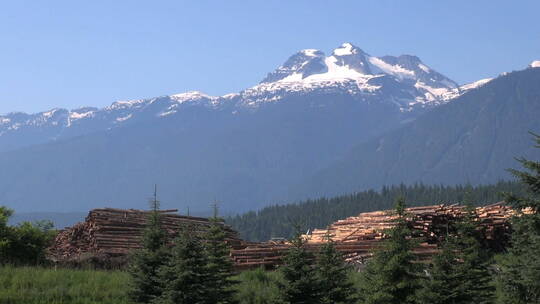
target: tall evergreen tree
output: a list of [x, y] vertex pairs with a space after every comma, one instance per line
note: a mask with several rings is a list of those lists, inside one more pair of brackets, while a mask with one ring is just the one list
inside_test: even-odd
[[163, 287], [162, 281], [160, 280], [159, 273], [160, 268], [167, 263], [169, 256], [167, 245], [167, 234], [161, 227], [160, 211], [159, 213], [160, 204], [157, 198], [157, 185], [154, 190], [154, 195], [150, 202], [151, 212], [148, 218], [147, 228], [144, 231], [142, 242], [143, 248], [132, 255], [128, 271], [131, 276], [129, 295], [132, 300], [137, 303], [150, 303], [161, 296]]
[[210, 226], [208, 230], [205, 234], [205, 247], [208, 257], [207, 272], [208, 276], [206, 280], [206, 289], [208, 292], [208, 304], [225, 304], [234, 303], [234, 291], [233, 286], [236, 282], [232, 279], [233, 275], [233, 264], [230, 255], [230, 248], [226, 241], [227, 236], [223, 224], [223, 220], [218, 217], [218, 212], [217, 205], [214, 205], [214, 214], [210, 221]]
[[419, 287], [419, 274], [421, 269], [418, 263], [414, 263], [415, 257], [412, 250], [416, 244], [411, 238], [411, 230], [406, 219], [405, 207], [405, 203], [403, 199], [399, 198], [396, 203], [396, 214], [398, 218], [396, 226], [388, 231], [389, 236], [381, 248], [375, 252], [374, 256], [368, 263], [361, 275], [361, 283], [359, 295], [361, 304], [399, 304], [416, 303], [415, 293]]
[[168, 264], [161, 269], [160, 276], [164, 286], [163, 295], [155, 302], [166, 304], [210, 304], [209, 293], [206, 287], [208, 277], [206, 268], [208, 261], [202, 241], [191, 225], [183, 228], [176, 240], [173, 249], [172, 256]]
[[326, 242], [321, 248], [317, 258], [316, 271], [319, 287], [320, 285], [321, 301], [322, 304], [351, 304], [356, 302], [354, 296], [356, 292], [349, 277], [349, 267], [345, 264], [343, 256], [336, 248], [332, 240], [328, 237]]
[[467, 206], [464, 217], [453, 224], [452, 233], [447, 235], [440, 253], [434, 257], [432, 268], [428, 271], [429, 275], [423, 282], [423, 287], [418, 294], [419, 302], [424, 304], [469, 304], [478, 303], [483, 304], [492, 303], [494, 298], [494, 289], [491, 275], [489, 271], [489, 254], [479, 241], [481, 237], [475, 222], [476, 214], [473, 207]]
[[[525, 197], [520, 197], [508, 194], [505, 200], [516, 208], [517, 214], [512, 220], [511, 246], [506, 254], [499, 259], [500, 272], [498, 279], [502, 303], [518, 304], [533, 303], [540, 303], [540, 190], [540, 162], [520, 158], [518, 160], [526, 170], [510, 170], [528, 189], [529, 195]], [[540, 149], [540, 136], [533, 134], [536, 142], [536, 147]]]
[[280, 286], [280, 291], [284, 302], [290, 304], [320, 304], [320, 290], [315, 269], [312, 264], [314, 256], [305, 249], [305, 242], [298, 228], [295, 235], [291, 240], [292, 246], [288, 251], [284, 259], [284, 264], [281, 269], [284, 281]]

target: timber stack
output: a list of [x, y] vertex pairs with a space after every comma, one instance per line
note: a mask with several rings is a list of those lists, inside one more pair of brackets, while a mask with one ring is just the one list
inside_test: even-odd
[[[372, 255], [374, 249], [381, 245], [383, 240], [387, 237], [386, 230], [395, 226], [397, 217], [392, 210], [367, 212], [335, 222], [326, 229], [315, 229], [310, 235], [302, 235], [306, 242], [306, 250], [316, 253], [321, 245], [330, 240], [334, 242], [336, 249], [343, 253], [347, 261], [351, 263], [362, 264]], [[438, 252], [437, 245], [446, 235], [453, 232], [448, 230], [449, 223], [465, 215], [465, 207], [458, 205], [442, 205], [406, 208], [406, 220], [413, 233], [412, 237], [419, 239], [419, 246], [413, 250], [420, 262], [428, 261], [432, 256]], [[478, 228], [482, 233], [487, 245], [497, 250], [501, 250], [506, 244], [510, 218], [514, 213], [510, 207], [501, 202], [496, 204], [476, 208], [474, 219], [478, 224]], [[246, 269], [260, 267], [273, 268], [280, 265], [286, 252], [291, 246], [287, 243], [269, 243], [252, 244], [243, 249], [232, 250], [231, 255], [238, 269]]]
[[[141, 248], [141, 240], [150, 212], [132, 209], [127, 210], [108, 208], [91, 210], [84, 221], [62, 231], [58, 234], [49, 250], [49, 259], [55, 262], [75, 265], [87, 263], [103, 267], [113, 267], [125, 264], [126, 258], [130, 251]], [[177, 210], [162, 210], [160, 219], [162, 228], [168, 233], [172, 241], [182, 227], [192, 226], [196, 233], [204, 233], [211, 225], [207, 218], [177, 215]], [[227, 234], [227, 241], [232, 248], [243, 248], [243, 242], [238, 238], [238, 234], [228, 226], [223, 224]]]

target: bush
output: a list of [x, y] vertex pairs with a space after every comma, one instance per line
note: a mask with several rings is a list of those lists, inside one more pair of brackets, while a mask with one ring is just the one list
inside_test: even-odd
[[279, 272], [268, 272], [261, 268], [255, 270], [245, 271], [239, 274], [235, 279], [240, 283], [235, 286], [237, 291], [235, 296], [239, 304], [270, 304], [279, 303], [280, 296], [278, 284], [282, 279]]
[[46, 250], [54, 238], [56, 233], [53, 229], [53, 224], [49, 221], [43, 221], [34, 223], [24, 222], [16, 226], [8, 226], [7, 221], [13, 213], [12, 210], [0, 206], [0, 264], [31, 265], [36, 265], [45, 263], [46, 259]]

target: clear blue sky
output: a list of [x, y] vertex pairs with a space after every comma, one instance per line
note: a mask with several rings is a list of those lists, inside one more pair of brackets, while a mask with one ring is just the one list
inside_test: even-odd
[[116, 100], [134, 99], [197, 90], [216, 96], [241, 90], [255, 84], [298, 49], [315, 48], [328, 52], [348, 40], [373, 55], [413, 54], [419, 56], [425, 63], [460, 83], [464, 83], [512, 70], [523, 69], [531, 60], [540, 59], [540, 1], [397, 1], [374, 0], [370, 1], [268, 1], [119, 1], [20, 1], [3, 1], [0, 5], [0, 113], [15, 111], [38, 112], [54, 107], [105, 106]]

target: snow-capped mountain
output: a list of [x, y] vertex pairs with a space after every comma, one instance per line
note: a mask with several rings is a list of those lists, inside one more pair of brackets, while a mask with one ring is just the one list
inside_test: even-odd
[[486, 80], [460, 87], [453, 81], [424, 64], [418, 57], [409, 55], [374, 57], [350, 43], [344, 43], [327, 56], [321, 50], [309, 49], [303, 50], [291, 56], [285, 63], [269, 74], [257, 85], [237, 93], [217, 97], [198, 92], [190, 92], [154, 98], [116, 102], [105, 108], [86, 107], [72, 110], [56, 109], [36, 114], [14, 113], [0, 116], [0, 151], [81, 135], [148, 120], [170, 117], [186, 109], [199, 108], [216, 111], [227, 111], [231, 113], [251, 112], [265, 105], [278, 102], [292, 97], [299, 98], [311, 95], [330, 95], [335, 94], [349, 96], [357, 102], [386, 104], [402, 112], [418, 112], [446, 102], [479, 85], [484, 84]]
[[[225, 210], [234, 211], [258, 208], [266, 204], [289, 200], [290, 185], [297, 185], [346, 156], [354, 147], [411, 125], [418, 126], [418, 141], [433, 129], [456, 126], [455, 135], [444, 137], [459, 148], [461, 141], [454, 137], [461, 133], [460, 125], [468, 124], [466, 130], [479, 131], [468, 123], [479, 120], [491, 127], [493, 119], [467, 118], [458, 110], [466, 108], [465, 103], [473, 103], [474, 96], [491, 96], [493, 84], [506, 75], [461, 86], [434, 70], [413, 55], [375, 57], [346, 42], [327, 56], [321, 51], [311, 49], [298, 52], [256, 85], [237, 93], [220, 96], [210, 96], [200, 92], [192, 92], [139, 100], [118, 101], [105, 108], [56, 109], [36, 114], [14, 113], [0, 116], [0, 202], [21, 211], [79, 211], [101, 206], [145, 209], [148, 190], [156, 183], [163, 189], [160, 196], [166, 207], [184, 209], [188, 204], [194, 212], [207, 210], [209, 201], [220, 199]], [[389, 155], [399, 160], [413, 141], [398, 136], [391, 141], [401, 148], [387, 149]], [[431, 114], [448, 108], [457, 109], [453, 120], [444, 122], [440, 117], [430, 120]], [[368, 180], [382, 163], [373, 162], [360, 169]], [[435, 137], [418, 149], [427, 151], [442, 138]], [[335, 175], [328, 178], [335, 183], [341, 184], [348, 176]], [[536, 63], [526, 70], [527, 78], [536, 73]], [[537, 112], [532, 101], [526, 113], [533, 115]], [[510, 120], [523, 124], [527, 122], [514, 117]], [[310, 187], [303, 194], [317, 193]], [[415, 123], [422, 119], [433, 125]], [[534, 126], [524, 126], [525, 130], [534, 130]], [[447, 145], [440, 145], [444, 154]], [[492, 113], [507, 113], [497, 110]]]
[[281, 66], [265, 78], [259, 85], [244, 91], [244, 95], [249, 99], [272, 101], [278, 100], [286, 92], [307, 92], [315, 90], [326, 90], [345, 91], [350, 94], [362, 95], [368, 98], [372, 96], [384, 97], [398, 104], [401, 110], [407, 111], [418, 105], [422, 107], [436, 105], [460, 94], [457, 83], [428, 67], [418, 57], [409, 55], [375, 57], [368, 54], [350, 43], [344, 43], [327, 57], [322, 51], [311, 49], [303, 50], [292, 56]]

